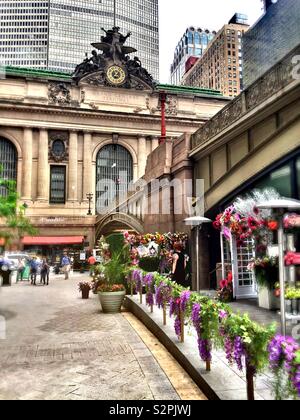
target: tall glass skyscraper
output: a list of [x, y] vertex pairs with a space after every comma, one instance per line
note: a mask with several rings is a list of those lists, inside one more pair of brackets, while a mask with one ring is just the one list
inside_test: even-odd
[[180, 85], [184, 76], [187, 71], [187, 63], [191, 57], [202, 57], [208, 45], [216, 35], [215, 31], [211, 32], [208, 30], [202, 30], [201, 28], [190, 27], [186, 31], [177, 46], [174, 55], [174, 60], [171, 67], [171, 84], [176, 85]]
[[[9, 65], [72, 72], [76, 65], [84, 59], [86, 52], [91, 52], [91, 42], [99, 42], [103, 33], [101, 28], [110, 29], [114, 22], [114, 0], [0, 0], [0, 57], [2, 64]], [[156, 80], [159, 76], [159, 39], [158, 16], [158, 0], [117, 0], [117, 10], [116, 23], [125, 34], [131, 30], [132, 36], [128, 41], [128, 45], [135, 47], [142, 62]]]

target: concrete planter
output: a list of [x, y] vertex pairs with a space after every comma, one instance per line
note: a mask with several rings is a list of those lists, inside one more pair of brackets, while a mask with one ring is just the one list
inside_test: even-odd
[[270, 310], [275, 310], [280, 309], [280, 298], [279, 298], [274, 295], [274, 291], [270, 291], [268, 288], [264, 287], [260, 287], [258, 296], [259, 300], [259, 307], [262, 308]]
[[119, 292], [99, 292], [98, 295], [99, 299], [103, 312], [103, 313], [110, 314], [119, 313], [121, 312], [121, 308], [126, 294], [126, 291], [123, 291]]

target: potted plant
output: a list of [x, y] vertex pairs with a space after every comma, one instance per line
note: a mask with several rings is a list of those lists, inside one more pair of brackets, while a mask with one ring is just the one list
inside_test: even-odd
[[110, 260], [105, 263], [103, 267], [104, 275], [105, 279], [103, 283], [99, 286], [98, 290], [98, 294], [101, 306], [104, 313], [119, 313], [121, 309], [126, 293], [125, 284], [125, 274], [127, 266], [124, 260], [126, 260], [123, 250], [119, 253], [113, 253]]
[[288, 288], [286, 291], [285, 298], [286, 296], [286, 310], [288, 314], [291, 314], [296, 316], [299, 315], [299, 307], [300, 293], [300, 289], [292, 288]]
[[89, 299], [89, 293], [92, 288], [92, 285], [88, 282], [80, 282], [78, 286], [79, 290], [82, 294], [82, 299], [87, 300], [85, 299]]
[[257, 285], [258, 285], [259, 292], [258, 296], [259, 300], [259, 307], [271, 310], [275, 310], [280, 308], [280, 301], [276, 294], [276, 283], [278, 282], [279, 270], [278, 257], [264, 257], [264, 258], [256, 258], [250, 266], [254, 271]]

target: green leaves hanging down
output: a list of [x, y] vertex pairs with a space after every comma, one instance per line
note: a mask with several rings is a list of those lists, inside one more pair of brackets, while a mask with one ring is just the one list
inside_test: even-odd
[[[6, 226], [5, 230], [0, 231], [0, 238], [4, 239], [5, 244], [9, 243], [13, 238], [18, 239], [26, 234], [35, 235], [37, 231], [32, 225], [29, 219], [25, 216], [25, 212], [26, 208], [24, 205], [19, 205], [18, 200], [19, 200], [19, 196], [16, 189], [16, 181], [6, 180], [0, 177], [0, 191], [3, 193], [0, 196], [0, 219], [2, 219], [2, 223]], [[1, 167], [0, 170], [1, 173]]]
[[241, 337], [246, 349], [249, 364], [255, 368], [257, 373], [264, 370], [268, 364], [268, 344], [274, 336], [276, 332], [276, 323], [267, 327], [262, 326], [252, 321], [247, 314], [243, 315], [235, 314], [231, 314], [228, 318], [223, 321], [223, 327], [225, 336], [229, 337], [233, 342], [236, 337]]

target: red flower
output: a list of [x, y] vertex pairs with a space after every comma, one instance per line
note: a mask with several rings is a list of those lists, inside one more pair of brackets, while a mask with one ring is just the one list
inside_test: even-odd
[[220, 283], [220, 288], [223, 289], [227, 287], [227, 280], [222, 280]]
[[232, 272], [229, 272], [228, 275], [228, 279], [227, 277], [228, 283], [232, 283], [233, 279], [233, 275]]
[[268, 222], [268, 227], [271, 231], [275, 231], [278, 230], [278, 222], [276, 221], [272, 221]]
[[249, 217], [248, 220], [248, 225], [251, 230], [256, 230], [258, 228], [259, 224], [256, 219], [255, 219], [251, 217]]

